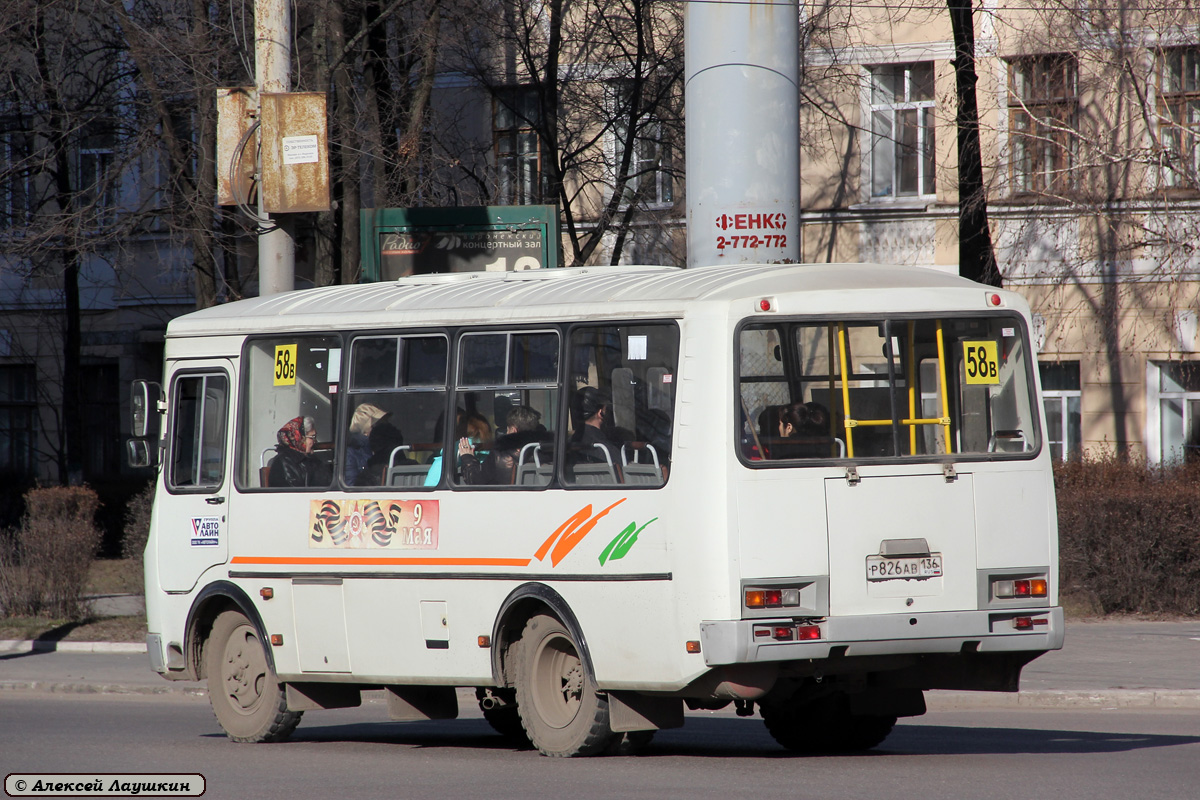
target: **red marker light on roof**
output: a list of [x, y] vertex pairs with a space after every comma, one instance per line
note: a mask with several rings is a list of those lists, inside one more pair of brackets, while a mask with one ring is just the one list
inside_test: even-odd
[[994, 306], [1001, 306], [1001, 298], [999, 294], [995, 293], [990, 293], [987, 298], [989, 305]]
[[762, 298], [759, 302], [759, 310], [766, 312], [772, 311], [773, 304], [769, 298]]

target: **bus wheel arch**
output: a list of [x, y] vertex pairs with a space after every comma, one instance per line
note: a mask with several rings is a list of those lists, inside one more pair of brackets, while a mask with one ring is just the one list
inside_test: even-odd
[[[193, 680], [205, 680], [207, 676], [203, 650], [217, 618], [225, 611], [239, 611], [255, 629], [260, 639], [266, 643], [268, 637], [261, 616], [247, 594], [237, 585], [227, 581], [216, 581], [206, 586], [198, 593], [189, 610], [185, 630], [185, 670]], [[270, 671], [275, 672], [273, 653], [270, 648], [265, 648], [265, 655]]]
[[491, 655], [493, 678], [497, 686], [514, 687], [516, 651], [529, 620], [538, 615], [549, 615], [555, 617], [567, 630], [577, 647], [582, 665], [588, 679], [594, 683], [595, 675], [587, 640], [571, 608], [558, 592], [542, 583], [528, 582], [513, 590], [505, 599], [498, 612], [493, 626]]

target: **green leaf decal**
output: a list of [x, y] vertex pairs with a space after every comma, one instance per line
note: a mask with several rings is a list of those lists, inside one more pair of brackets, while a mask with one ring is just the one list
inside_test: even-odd
[[617, 560], [624, 557], [637, 541], [639, 535], [645, 528], [658, 519], [656, 516], [640, 527], [636, 527], [636, 522], [632, 522], [606, 546], [599, 557], [599, 562], [602, 566], [609, 560]]

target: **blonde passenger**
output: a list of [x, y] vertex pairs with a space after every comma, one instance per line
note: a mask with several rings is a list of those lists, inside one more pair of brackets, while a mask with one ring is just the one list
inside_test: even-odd
[[345, 456], [345, 484], [353, 485], [372, 454], [369, 438], [375, 424], [386, 417], [388, 413], [371, 403], [364, 402], [356, 408], [351, 418]]

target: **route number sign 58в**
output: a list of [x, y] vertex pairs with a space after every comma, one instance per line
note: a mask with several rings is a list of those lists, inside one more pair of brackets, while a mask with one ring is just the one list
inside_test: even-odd
[[966, 384], [1000, 384], [999, 371], [998, 348], [996, 341], [962, 341]]

